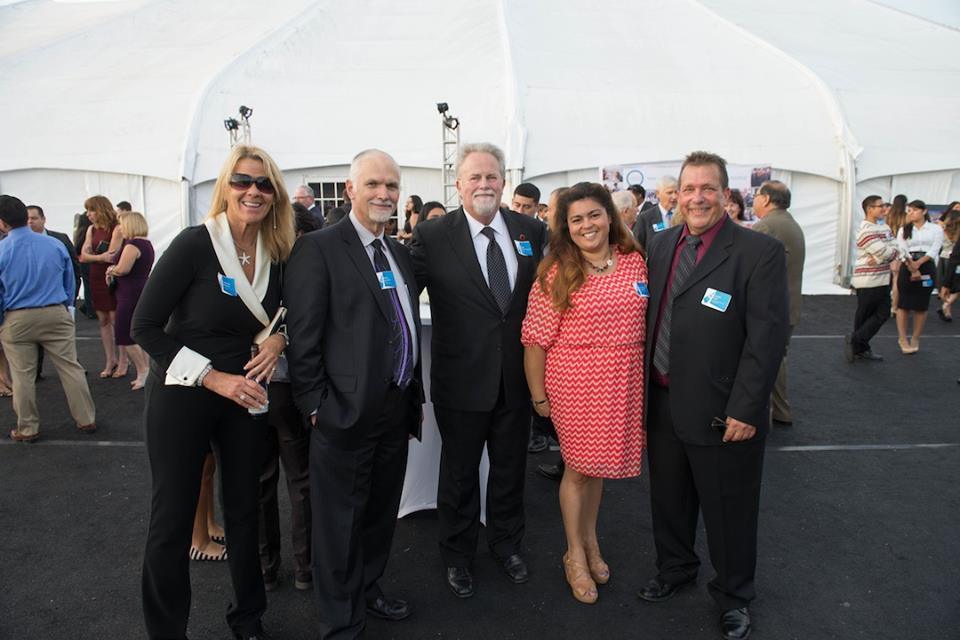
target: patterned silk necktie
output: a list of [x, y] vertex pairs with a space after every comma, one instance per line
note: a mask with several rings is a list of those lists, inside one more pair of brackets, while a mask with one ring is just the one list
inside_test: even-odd
[[[397, 287], [381, 290], [387, 295], [389, 302], [388, 306], [391, 311], [391, 343], [393, 347], [393, 380], [399, 388], [404, 389], [409, 385], [412, 377], [412, 338], [402, 308]], [[375, 239], [371, 244], [374, 250], [374, 265], [377, 272], [393, 271], [383, 251], [383, 246], [380, 239]]]
[[501, 310], [505, 314], [509, 305], [511, 293], [507, 268], [503, 254], [495, 238], [495, 232], [491, 227], [485, 226], [480, 232], [488, 238], [488, 243], [486, 255], [489, 286], [497, 303]]
[[695, 267], [697, 250], [703, 240], [698, 236], [690, 235], [685, 238], [686, 244], [682, 251], [675, 270], [669, 297], [664, 307], [654, 351], [653, 362], [656, 369], [666, 376], [669, 372], [669, 358], [672, 310], [674, 298]]

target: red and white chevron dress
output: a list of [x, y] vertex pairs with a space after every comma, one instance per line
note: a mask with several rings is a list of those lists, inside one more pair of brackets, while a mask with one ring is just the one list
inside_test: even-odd
[[522, 330], [523, 345], [539, 345], [546, 350], [546, 389], [564, 461], [572, 469], [592, 477], [615, 478], [633, 477], [640, 474], [645, 435], [642, 420], [644, 404], [643, 365], [647, 298], [639, 293], [635, 283], [647, 283], [647, 265], [639, 252], [619, 256], [616, 272], [606, 275], [590, 275], [582, 287], [571, 296], [572, 307], [561, 314], [554, 309], [537, 282], [531, 287], [527, 311]]

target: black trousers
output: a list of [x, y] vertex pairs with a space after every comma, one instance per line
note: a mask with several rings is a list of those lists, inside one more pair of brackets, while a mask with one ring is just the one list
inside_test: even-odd
[[487, 542], [494, 556], [500, 561], [519, 551], [525, 529], [524, 488], [530, 413], [526, 405], [516, 408], [504, 407], [502, 390], [496, 406], [490, 412], [468, 412], [435, 406], [434, 410], [442, 440], [437, 503], [440, 552], [445, 566], [467, 567], [471, 564], [477, 549], [480, 524], [480, 499], [479, 468], [484, 445], [488, 448], [490, 465], [486, 496]]
[[669, 390], [651, 384], [650, 390], [647, 437], [651, 492], [652, 518], [659, 578], [668, 583], [675, 584], [696, 577], [700, 561], [694, 550], [699, 510], [703, 515], [710, 557], [717, 576], [707, 585], [712, 596], [722, 610], [746, 606], [755, 596], [754, 580], [756, 561], [757, 528], [764, 445], [764, 440], [709, 446], [684, 443], [677, 438], [669, 409]]
[[547, 437], [551, 437], [557, 439], [556, 431], [551, 419], [539, 415], [531, 407], [531, 413], [532, 429], [533, 433]]
[[889, 318], [890, 314], [890, 284], [882, 286], [856, 289], [857, 307], [854, 322], [854, 329], [851, 339], [854, 353], [859, 354], [870, 350], [869, 342]]
[[310, 538], [311, 524], [311, 507], [309, 483], [309, 447], [310, 435], [305, 422], [294, 404], [290, 383], [270, 383], [268, 390], [270, 403], [267, 419], [267, 439], [265, 457], [261, 468], [259, 500], [260, 510], [260, 523], [259, 548], [261, 568], [265, 574], [277, 574], [281, 564], [281, 540], [278, 495], [278, 482], [282, 462], [291, 509], [291, 531], [295, 578], [302, 581], [310, 581], [312, 573]]
[[266, 439], [266, 422], [252, 418], [244, 408], [205, 389], [192, 387], [167, 386], [151, 372], [146, 387], [146, 442], [152, 480], [152, 500], [150, 522], [143, 564], [142, 587], [144, 615], [149, 637], [153, 639], [185, 639], [191, 599], [188, 555], [199, 492], [203, 462], [212, 441], [219, 463], [229, 566], [236, 602], [228, 607], [227, 623], [235, 633], [251, 633], [257, 630], [266, 607], [266, 601], [257, 553], [258, 535], [257, 515], [258, 475]]
[[313, 509], [312, 547], [314, 584], [318, 600], [320, 637], [326, 639], [358, 638], [365, 629], [365, 605], [382, 595], [378, 582], [386, 567], [394, 533], [406, 466], [409, 434], [413, 413], [412, 388], [403, 391], [391, 386], [377, 417], [370, 423], [361, 423], [344, 430], [312, 429], [310, 447], [310, 494], [322, 502], [322, 508]]

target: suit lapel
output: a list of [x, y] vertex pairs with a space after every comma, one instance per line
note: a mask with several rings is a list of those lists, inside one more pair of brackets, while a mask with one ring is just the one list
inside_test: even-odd
[[[518, 264], [517, 272], [513, 289], [511, 296], [510, 306], [511, 308], [520, 296], [514, 294], [518, 291], [529, 291], [529, 289], [536, 271], [537, 263], [533, 256], [523, 256], [514, 249], [517, 258]], [[519, 223], [512, 216], [501, 212], [504, 221], [509, 233], [512, 245], [516, 247], [516, 242], [521, 241], [529, 241], [532, 249], [533, 243], [531, 238], [526, 237], [521, 228]]]
[[484, 277], [480, 267], [474, 245], [466, 219], [466, 214], [462, 208], [450, 215], [450, 222], [447, 226], [451, 246], [458, 258], [463, 264], [470, 279], [492, 307], [499, 313], [500, 309]]
[[[650, 255], [649, 266], [649, 273], [650, 303], [651, 315], [649, 327], [655, 326], [659, 314], [660, 302], [668, 293], [665, 289], [667, 280], [670, 270], [678, 236], [682, 227], [668, 229], [662, 232], [663, 236], [652, 247], [654, 252]], [[652, 335], [652, 329], [648, 333]]]
[[391, 321], [391, 317], [386, 298], [381, 291], [376, 275], [365, 248], [362, 244], [358, 235], [352, 224], [348, 219], [335, 226], [340, 230], [342, 238], [347, 246], [346, 251], [361, 277], [370, 290], [387, 323]]
[[707, 252], [702, 259], [695, 267], [676, 295], [680, 296], [697, 282], [708, 275], [722, 264], [729, 256], [729, 248], [733, 242], [733, 223], [724, 220], [722, 227]]

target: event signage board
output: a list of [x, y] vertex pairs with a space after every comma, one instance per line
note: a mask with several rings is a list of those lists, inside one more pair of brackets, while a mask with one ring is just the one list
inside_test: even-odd
[[[678, 178], [682, 161], [615, 165], [608, 165], [600, 168], [601, 183], [611, 192], [623, 190], [632, 185], [642, 185], [646, 191], [646, 201], [657, 203], [655, 188], [657, 180], [664, 175]], [[745, 216], [748, 221], [756, 221], [752, 210], [754, 196], [761, 184], [771, 178], [771, 167], [767, 165], [747, 165], [727, 164], [730, 188], [739, 191], [745, 202]]]

